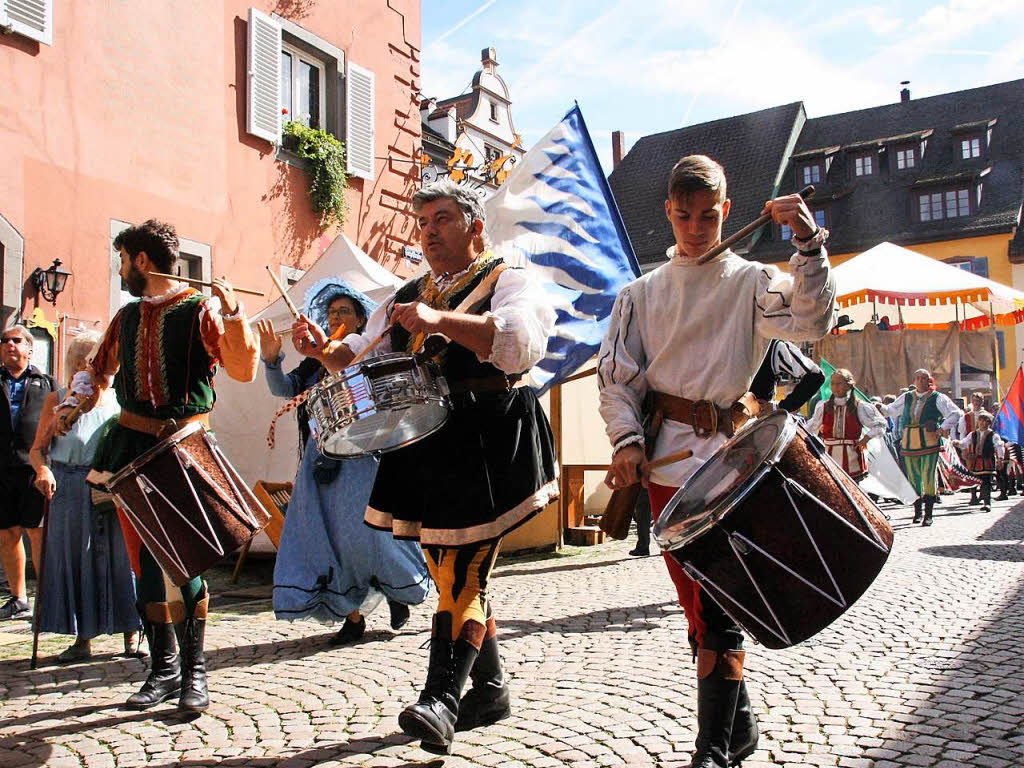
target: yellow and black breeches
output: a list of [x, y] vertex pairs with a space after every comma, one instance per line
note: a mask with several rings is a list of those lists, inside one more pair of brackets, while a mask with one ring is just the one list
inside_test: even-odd
[[449, 612], [452, 618], [451, 627], [452, 640], [458, 639], [466, 622], [474, 621], [482, 628], [487, 626], [491, 614], [487, 603], [486, 594], [487, 585], [499, 551], [501, 538], [494, 541], [457, 547], [424, 546], [423, 550], [429, 572], [435, 583], [439, 596], [437, 613]]

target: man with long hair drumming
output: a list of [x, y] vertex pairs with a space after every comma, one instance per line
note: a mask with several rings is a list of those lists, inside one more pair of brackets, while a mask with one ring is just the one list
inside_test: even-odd
[[[679, 488], [757, 408], [755, 396], [747, 392], [771, 338], [800, 342], [821, 338], [832, 325], [835, 289], [823, 243], [827, 236], [798, 194], [767, 201], [763, 209], [777, 224], [790, 226], [797, 253], [790, 259], [790, 275], [727, 251], [701, 264], [700, 257], [722, 241], [722, 228], [730, 209], [723, 166], [706, 156], [684, 156], [671, 171], [665, 208], [675, 238], [667, 263], [629, 284], [618, 296], [598, 362], [600, 409], [614, 452], [606, 483], [615, 490], [643, 480], [647, 484], [655, 520]], [[756, 749], [758, 732], [743, 678], [742, 630], [666, 552], [666, 562], [689, 623], [689, 638], [697, 660], [698, 726], [693, 768], [720, 768], [740, 762]], [[693, 450], [693, 457], [647, 473], [646, 462], [683, 449]], [[644, 420], [661, 425], [659, 434], [645, 433]]]

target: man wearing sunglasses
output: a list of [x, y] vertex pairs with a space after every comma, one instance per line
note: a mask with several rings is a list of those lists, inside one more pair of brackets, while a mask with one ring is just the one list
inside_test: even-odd
[[29, 533], [33, 562], [38, 568], [42, 539], [43, 496], [33, 487], [34, 471], [30, 466], [28, 453], [34, 439], [46, 395], [56, 388], [54, 379], [30, 364], [33, 338], [26, 327], [18, 325], [4, 331], [0, 337], [0, 422], [0, 492], [4, 501], [0, 506], [0, 557], [12, 596], [0, 606], [0, 620], [31, 618], [25, 574], [25, 553], [22, 541], [23, 533]]

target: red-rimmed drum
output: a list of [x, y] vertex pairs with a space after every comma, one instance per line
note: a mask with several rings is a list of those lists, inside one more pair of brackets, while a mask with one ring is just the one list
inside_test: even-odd
[[181, 585], [203, 572], [255, 536], [270, 520], [270, 516], [220, 450], [215, 438], [201, 423], [193, 422], [163, 440], [113, 476], [107, 485], [150, 552], [174, 584]]
[[835, 462], [797, 420], [783, 411], [755, 421], [731, 439], [676, 492], [654, 526], [654, 538], [704, 590], [754, 638], [769, 648], [785, 648], [809, 638], [840, 617], [869, 586], [885, 564], [893, 542], [893, 530], [873, 502]]

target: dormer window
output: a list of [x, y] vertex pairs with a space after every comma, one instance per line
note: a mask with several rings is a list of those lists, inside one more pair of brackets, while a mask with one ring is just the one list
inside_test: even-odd
[[920, 220], [923, 222], [971, 216], [971, 197], [969, 188], [965, 187], [960, 188], [918, 193], [918, 208]]
[[855, 156], [854, 161], [854, 171], [856, 177], [869, 176], [874, 175], [876, 167], [875, 158], [872, 154], [863, 154]]
[[981, 158], [984, 140], [982, 134], [978, 134], [969, 136], [965, 135], [960, 137], [960, 151], [961, 159], [966, 160]]
[[915, 149], [912, 145], [907, 147], [897, 148], [895, 152], [895, 161], [897, 170], [904, 170], [914, 168], [916, 164]]
[[799, 177], [801, 181], [802, 185], [806, 185], [820, 183], [824, 175], [823, 163], [820, 161], [804, 164], [800, 169]]

